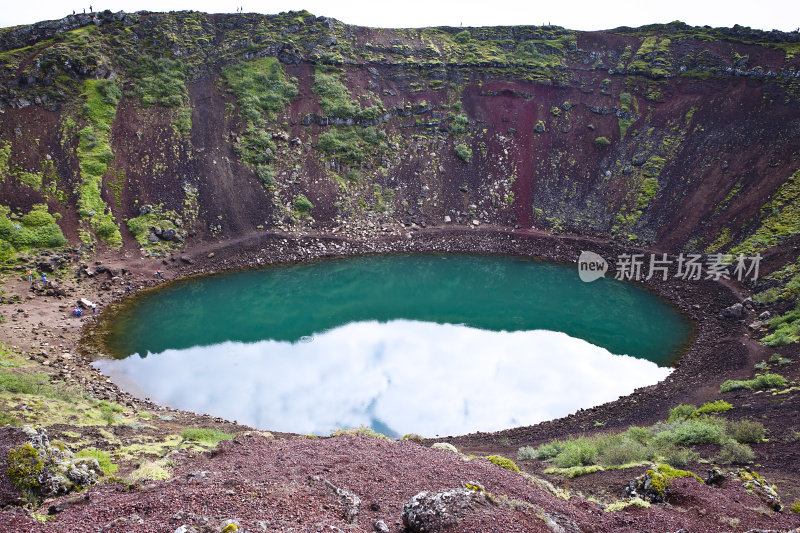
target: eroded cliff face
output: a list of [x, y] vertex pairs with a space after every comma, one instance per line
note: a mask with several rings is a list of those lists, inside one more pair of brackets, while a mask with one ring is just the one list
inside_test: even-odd
[[253, 232], [309, 226], [374, 231], [419, 225], [495, 225], [572, 232], [646, 244], [673, 253], [683, 251], [760, 253], [778, 257], [774, 266], [790, 268], [782, 283], [797, 273], [798, 198], [800, 182], [800, 34], [686, 26], [681, 23], [601, 32], [576, 32], [555, 27], [441, 28], [402, 30], [361, 28], [302, 12], [270, 16], [104, 12], [0, 32], [0, 188], [3, 204], [23, 214], [40, 202], [62, 215], [59, 223], [70, 242], [121, 244], [156, 254], [204, 240], [233, 237]]

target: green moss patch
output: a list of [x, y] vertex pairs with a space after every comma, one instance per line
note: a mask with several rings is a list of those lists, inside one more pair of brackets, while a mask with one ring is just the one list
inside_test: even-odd
[[67, 241], [56, 221], [56, 217], [60, 218], [60, 214], [51, 215], [46, 204], [35, 204], [29, 212], [20, 216], [11, 213], [8, 207], [0, 205], [0, 261], [7, 260], [17, 252], [40, 248], [53, 248], [66, 245]]
[[78, 203], [78, 213], [84, 220], [88, 220], [93, 231], [97, 238], [106, 243], [115, 246], [121, 245], [122, 241], [119, 229], [114, 222], [114, 218], [109, 207], [101, 197], [102, 179], [113, 157], [110, 142], [110, 129], [116, 113], [116, 107], [122, 92], [112, 81], [88, 79], [84, 81], [84, 98], [83, 115], [89, 124], [79, 131], [78, 156], [82, 178]]
[[387, 135], [382, 131], [378, 131], [373, 127], [333, 127], [319, 136], [317, 147], [320, 151], [330, 155], [342, 163], [352, 165], [363, 162], [369, 157], [373, 157], [388, 151], [388, 146], [385, 141]]
[[324, 67], [316, 67], [314, 75], [313, 92], [319, 96], [319, 105], [327, 116], [345, 119], [364, 120], [372, 120], [384, 114], [385, 110], [380, 102], [363, 108], [359, 102], [351, 98], [349, 91], [340, 79], [340, 75], [336, 70]]
[[111, 462], [111, 458], [106, 451], [93, 448], [86, 448], [75, 453], [75, 458], [92, 458], [97, 460], [104, 475], [109, 476], [114, 474], [120, 466]]
[[268, 118], [274, 120], [277, 114], [283, 111], [292, 99], [297, 96], [297, 80], [286, 81], [283, 70], [276, 57], [269, 57], [235, 64], [223, 69], [222, 73], [225, 80], [236, 96], [240, 109], [240, 114], [249, 123], [258, 125], [266, 113]]
[[487, 460], [500, 467], [519, 474], [520, 470], [516, 464], [512, 460], [502, 456], [496, 455], [491, 455], [486, 457]]
[[256, 168], [259, 179], [266, 188], [273, 185], [274, 171], [268, 166], [275, 158], [276, 146], [272, 139], [272, 135], [266, 131], [267, 123], [275, 120], [278, 113], [282, 112], [290, 102], [298, 93], [296, 79], [287, 81], [281, 65], [275, 57], [269, 57], [240, 63], [224, 68], [222, 73], [226, 82], [236, 96], [240, 114], [247, 126], [234, 148], [241, 158], [243, 162]]
[[149, 53], [139, 57], [136, 65], [129, 70], [130, 74], [135, 80], [135, 92], [144, 106], [158, 105], [169, 108], [176, 108], [173, 117], [173, 125], [178, 132], [185, 134], [191, 131], [191, 110], [188, 93], [185, 83], [185, 65], [182, 61], [162, 57], [155, 60]]
[[630, 71], [656, 78], [665, 77], [670, 75], [672, 68], [672, 60], [670, 51], [671, 41], [669, 38], [664, 38], [654, 35], [644, 38], [632, 61], [628, 67]]
[[800, 304], [793, 310], [791, 310], [782, 315], [773, 318], [768, 321], [769, 327], [776, 330], [762, 339], [762, 343], [772, 346], [779, 346], [798, 342], [800, 338]]

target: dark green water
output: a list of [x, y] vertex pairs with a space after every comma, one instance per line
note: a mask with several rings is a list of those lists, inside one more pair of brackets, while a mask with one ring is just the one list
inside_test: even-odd
[[405, 319], [425, 322], [460, 324], [488, 331], [525, 331], [541, 329], [562, 332], [608, 350], [613, 354], [625, 354], [646, 359], [663, 366], [670, 364], [686, 346], [692, 327], [673, 307], [640, 286], [608, 279], [583, 284], [574, 267], [514, 257], [493, 255], [414, 254], [365, 256], [274, 267], [185, 280], [141, 296], [115, 316], [107, 346], [119, 357], [218, 344], [229, 340], [250, 343], [268, 339], [293, 342], [353, 322]]

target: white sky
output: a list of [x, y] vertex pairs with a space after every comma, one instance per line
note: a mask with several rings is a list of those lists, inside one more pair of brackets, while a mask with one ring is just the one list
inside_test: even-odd
[[[235, 12], [240, 5], [247, 12], [273, 13], [305, 9], [314, 14], [329, 16], [351, 24], [380, 27], [528, 25], [554, 24], [577, 30], [593, 30], [667, 22], [678, 20], [694, 25], [729, 26], [736, 24], [767, 30], [776, 29], [792, 31], [800, 26], [800, 0], [786, 0], [561, 0], [495, 1], [409, 0], [385, 2], [373, 0], [334, 1], [330, 0], [271, 0], [267, 1], [227, 0], [100, 0], [90, 3], [95, 11], [107, 9], [130, 12], [141, 10], [159, 11], [188, 10], [212, 12]], [[0, 0], [0, 28], [62, 17], [75, 11], [89, 10], [90, 0], [42, 0], [38, 1]]]

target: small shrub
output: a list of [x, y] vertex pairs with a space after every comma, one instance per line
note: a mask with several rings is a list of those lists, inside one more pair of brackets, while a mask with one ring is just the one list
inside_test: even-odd
[[681, 404], [671, 409], [669, 414], [668, 421], [684, 420], [693, 417], [693, 416], [697, 410], [697, 407], [693, 405]]
[[366, 426], [362, 425], [357, 428], [350, 428], [338, 429], [331, 433], [331, 437], [342, 436], [361, 436], [369, 438], [385, 439], [390, 440], [387, 436], [374, 430]]
[[269, 187], [273, 186], [275, 184], [274, 177], [275, 173], [273, 168], [269, 166], [265, 165], [258, 165], [256, 168], [256, 173], [259, 180], [264, 186]]
[[535, 458], [541, 460], [547, 460], [555, 458], [564, 448], [565, 445], [562, 441], [554, 440], [546, 444], [541, 445], [536, 449], [535, 454]]
[[790, 428], [783, 436], [783, 441], [789, 443], [796, 442], [800, 441], [800, 431], [794, 428]]
[[751, 448], [746, 444], [739, 443], [732, 439], [727, 439], [722, 444], [720, 452], [716, 458], [717, 461], [724, 464], [736, 464], [741, 465], [753, 462], [755, 455]]
[[599, 148], [605, 148], [609, 146], [610, 146], [611, 142], [607, 137], [602, 136], [600, 137], [595, 138], [594, 142], [596, 147]]
[[720, 387], [720, 393], [722, 393], [749, 388], [750, 388], [748, 381], [738, 380], [725, 380]]
[[421, 442], [424, 440], [422, 436], [414, 433], [410, 433], [405, 435], [404, 435], [401, 440], [407, 440], [417, 442]]
[[115, 421], [116, 413], [119, 413], [123, 411], [123, 408], [117, 405], [104, 400], [98, 403], [98, 409], [100, 410], [101, 416], [106, 422], [108, 425], [112, 425]]
[[566, 442], [562, 451], [555, 457], [554, 462], [556, 466], [563, 468], [590, 465], [594, 464], [598, 455], [598, 450], [596, 444], [591, 440], [580, 436], [579, 438]]
[[464, 162], [469, 163], [471, 159], [473, 153], [471, 149], [464, 144], [459, 144], [455, 146], [455, 150], [457, 154]]
[[314, 206], [307, 198], [305, 195], [301, 194], [294, 198], [293, 204], [298, 213], [302, 215], [307, 215], [313, 210]]
[[98, 238], [104, 242], [111, 244], [121, 239], [118, 228], [110, 219], [104, 219], [96, 226], [96, 234]]
[[765, 374], [758, 375], [753, 379], [751, 388], [758, 390], [762, 390], [776, 388], [784, 388], [787, 384], [787, 380], [783, 376], [773, 373]]
[[691, 449], [673, 446], [669, 446], [660, 453], [662, 460], [670, 465], [677, 467], [685, 467], [688, 463], [696, 461], [700, 458], [699, 454]]
[[646, 443], [652, 435], [651, 429], [635, 426], [631, 426], [626, 430], [625, 435], [632, 440], [633, 440], [642, 444]]
[[333, 155], [338, 159], [345, 163], [360, 163], [365, 159], [366, 155], [361, 145], [362, 138], [354, 128], [342, 129], [337, 128], [322, 133], [319, 137], [317, 147], [321, 151]]
[[800, 499], [798, 499], [789, 507], [789, 511], [796, 514], [800, 514]]
[[766, 431], [764, 425], [759, 422], [746, 419], [728, 423], [728, 433], [736, 442], [748, 444], [761, 442], [765, 439]]
[[513, 472], [517, 473], [521, 472], [518, 467], [512, 460], [499, 455], [491, 455], [486, 457], [487, 460], [500, 467]]
[[597, 462], [604, 466], [618, 466], [642, 461], [646, 459], [648, 455], [647, 450], [643, 445], [635, 441], [624, 438], [618, 442], [604, 448], [598, 453]]
[[349, 181], [353, 183], [358, 183], [361, 179], [361, 173], [357, 170], [351, 170], [347, 172], [345, 177]]
[[720, 423], [718, 421], [709, 419], [693, 419], [678, 427], [674, 431], [674, 443], [680, 445], [715, 444], [721, 442], [724, 433]]
[[464, 30], [459, 32], [453, 36], [453, 40], [458, 43], [463, 44], [468, 43], [471, 39], [471, 35], [468, 30]]
[[788, 382], [781, 374], [770, 373], [768, 374], [760, 374], [750, 380], [727, 380], [720, 386], [720, 392], [727, 392], [746, 388], [754, 390], [763, 390], [775, 388], [782, 388], [786, 386]]
[[468, 116], [460, 114], [454, 117], [449, 129], [451, 135], [456, 136], [465, 133], [468, 122]]
[[708, 402], [704, 404], [693, 413], [692, 418], [704, 414], [709, 415], [722, 413], [727, 411], [733, 409], [733, 405], [723, 400], [717, 400], [713, 402]]
[[531, 446], [523, 446], [518, 449], [517, 454], [517, 461], [527, 460], [531, 460], [538, 459], [538, 454], [537, 449]]

